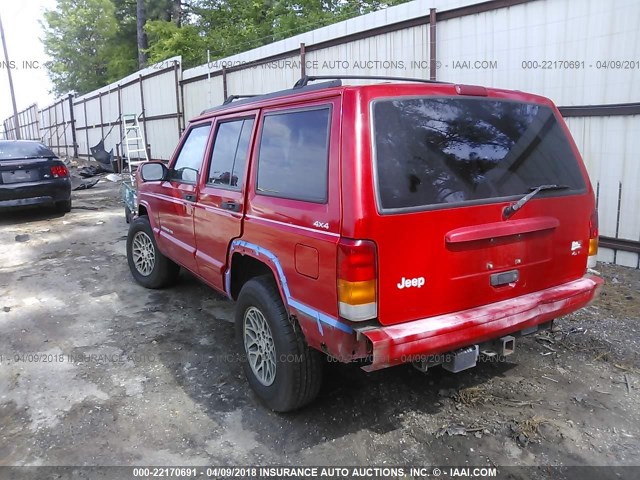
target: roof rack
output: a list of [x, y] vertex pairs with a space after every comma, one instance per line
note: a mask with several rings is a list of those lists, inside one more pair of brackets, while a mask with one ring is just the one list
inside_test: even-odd
[[[260, 95], [230, 95], [221, 105], [203, 110], [200, 115], [215, 112], [233, 106], [241, 105], [263, 100], [275, 98], [301, 92], [312, 91], [342, 86], [342, 80], [348, 80], [352, 79], [361, 80], [382, 80], [401, 81], [434, 84], [450, 84], [450, 82], [446, 82], [416, 78], [366, 75], [337, 75], [335, 76], [303, 76], [296, 82], [293, 88]], [[329, 80], [325, 82], [316, 84], [308, 84], [319, 80]]]
[[235, 106], [254, 102], [293, 94], [302, 92], [319, 90], [329, 88], [338, 87], [342, 85], [341, 81], [336, 79], [332, 81], [288, 89], [260, 95], [233, 95], [227, 98], [223, 104], [218, 106], [203, 110], [200, 115], [221, 110]]
[[227, 105], [231, 103], [236, 100], [242, 99], [251, 98], [258, 96], [257, 94], [247, 94], [243, 95], [231, 95], [227, 97], [224, 101], [222, 105]]
[[401, 81], [436, 84], [450, 84], [450, 82], [445, 82], [418, 78], [400, 77], [369, 75], [348, 75], [314, 76], [307, 76], [305, 75], [298, 80], [294, 86], [294, 89], [306, 87], [309, 82], [319, 80], [329, 80], [333, 79], [346, 80], [384, 80]]

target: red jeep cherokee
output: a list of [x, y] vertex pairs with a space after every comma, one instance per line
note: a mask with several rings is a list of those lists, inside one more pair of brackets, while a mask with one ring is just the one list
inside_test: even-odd
[[358, 361], [368, 371], [410, 362], [422, 369], [439, 364], [453, 372], [474, 366], [480, 355], [493, 356], [512, 353], [516, 337], [551, 325], [552, 320], [589, 304], [603, 281], [586, 273], [597, 251], [597, 220], [594, 193], [580, 155], [556, 107], [546, 98], [520, 92], [471, 86], [422, 82], [343, 86], [340, 81], [306, 84], [322, 77], [306, 77], [290, 90], [232, 102], [204, 112], [189, 124], [170, 163], [148, 162], [139, 169], [138, 215], [130, 226], [127, 248], [129, 266], [136, 282], [153, 289], [171, 284], [182, 267], [237, 302], [235, 321], [247, 379], [261, 400], [276, 411], [289, 411], [310, 402], [320, 389], [323, 354], [343, 362]]

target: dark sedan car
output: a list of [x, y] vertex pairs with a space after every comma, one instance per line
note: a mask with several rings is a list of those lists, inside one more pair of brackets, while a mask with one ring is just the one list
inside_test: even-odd
[[0, 209], [11, 207], [44, 206], [54, 206], [59, 212], [69, 212], [71, 208], [71, 183], [67, 167], [50, 149], [40, 142], [23, 140], [0, 140]]

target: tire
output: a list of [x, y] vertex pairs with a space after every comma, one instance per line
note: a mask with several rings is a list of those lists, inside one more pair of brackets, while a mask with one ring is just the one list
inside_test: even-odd
[[[235, 315], [236, 335], [246, 377], [251, 387], [263, 403], [276, 412], [288, 412], [299, 408], [314, 400], [321, 388], [323, 360], [321, 353], [307, 346], [302, 333], [296, 322], [290, 319], [284, 306], [278, 290], [271, 276], [267, 275], [249, 280], [243, 287], [239, 296]], [[265, 340], [251, 342], [249, 332], [261, 331], [254, 327], [264, 321], [268, 327], [261, 330]], [[260, 365], [260, 359], [266, 359], [272, 347], [273, 366], [254, 370], [252, 359], [255, 365]], [[260, 346], [267, 355], [262, 356], [254, 351]]]
[[55, 207], [56, 211], [62, 213], [66, 213], [70, 212], [72, 207], [72, 202], [70, 198], [68, 201], [66, 201], [56, 202]]
[[[153, 232], [147, 216], [141, 216], [134, 219], [130, 225], [127, 240], [127, 258], [131, 273], [138, 284], [150, 289], [158, 289], [173, 284], [177, 279], [180, 267], [167, 257], [162, 254], [157, 247]], [[136, 258], [140, 258], [140, 255], [146, 255], [146, 261], [140, 259], [136, 265]]]
[[131, 211], [128, 206], [125, 206], [124, 208], [125, 216], [125, 220], [127, 224], [130, 224], [132, 219], [133, 215]]

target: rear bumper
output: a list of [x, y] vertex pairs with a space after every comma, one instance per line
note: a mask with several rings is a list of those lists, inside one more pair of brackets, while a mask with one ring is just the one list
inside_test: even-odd
[[600, 277], [587, 275], [580, 279], [554, 287], [504, 301], [464, 311], [390, 326], [363, 329], [359, 332], [369, 339], [373, 344], [372, 363], [363, 368], [368, 371], [372, 371], [403, 363], [407, 363], [420, 356], [433, 355], [484, 342], [544, 323], [582, 308], [594, 299], [603, 282]]
[[67, 178], [62, 178], [58, 179], [44, 180], [36, 182], [13, 184], [0, 184], [0, 208], [4, 208], [19, 207], [37, 205], [51, 205], [56, 202], [67, 201], [71, 198], [71, 181]]

